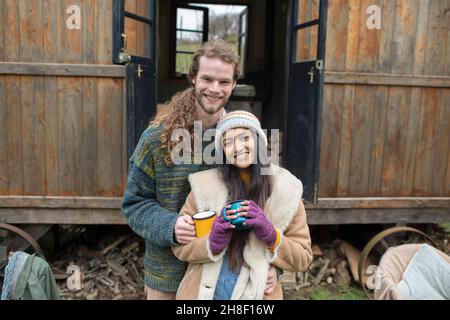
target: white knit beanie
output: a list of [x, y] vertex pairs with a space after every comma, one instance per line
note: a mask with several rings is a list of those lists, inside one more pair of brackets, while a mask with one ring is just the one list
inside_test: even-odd
[[215, 147], [217, 155], [222, 154], [223, 150], [222, 145], [222, 137], [225, 132], [230, 129], [237, 128], [247, 128], [256, 132], [259, 137], [259, 140], [264, 144], [259, 146], [260, 147], [267, 148], [268, 143], [266, 134], [265, 134], [257, 117], [251, 113], [246, 111], [239, 110], [230, 112], [223, 116], [219, 121], [216, 127], [215, 140]]

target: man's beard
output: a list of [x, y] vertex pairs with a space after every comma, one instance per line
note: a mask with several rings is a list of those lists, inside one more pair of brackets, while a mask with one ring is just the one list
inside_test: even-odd
[[223, 108], [224, 108], [227, 103], [228, 103], [229, 97], [223, 97], [223, 100], [221, 104], [216, 107], [212, 107], [215, 109], [207, 108], [207, 107], [203, 102], [202, 97], [203, 95], [194, 90], [194, 92], [196, 100], [200, 106], [207, 114], [212, 115], [216, 113]]

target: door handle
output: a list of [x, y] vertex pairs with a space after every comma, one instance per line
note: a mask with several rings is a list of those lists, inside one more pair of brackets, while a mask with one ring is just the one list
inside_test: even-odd
[[143, 72], [144, 71], [140, 64], [138, 64], [138, 71], [137, 69], [138, 74], [138, 78], [140, 79]]
[[311, 67], [310, 72], [309, 70], [308, 74], [310, 77], [309, 82], [312, 83], [314, 82], [314, 67]]

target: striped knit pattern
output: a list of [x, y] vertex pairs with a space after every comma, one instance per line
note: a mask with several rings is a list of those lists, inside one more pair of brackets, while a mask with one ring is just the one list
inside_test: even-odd
[[2, 288], [2, 292], [0, 300], [11, 300], [13, 296], [18, 277], [24, 266], [28, 257], [30, 256], [29, 254], [21, 251], [18, 251], [13, 254], [9, 260], [5, 270], [4, 282]]
[[[195, 172], [211, 168], [212, 167], [204, 164], [185, 164], [166, 166], [161, 148], [160, 138], [162, 127], [153, 125], [148, 127], [142, 135], [138, 144], [131, 158], [130, 163], [126, 190], [122, 202], [122, 211], [132, 229], [146, 240], [146, 250], [144, 259], [145, 273], [145, 284], [152, 288], [167, 292], [175, 292], [186, 270], [186, 264], [178, 260], [173, 254], [170, 247], [175, 244], [173, 231], [179, 212], [183, 205], [190, 190], [188, 175]], [[204, 141], [204, 147], [210, 143]]]

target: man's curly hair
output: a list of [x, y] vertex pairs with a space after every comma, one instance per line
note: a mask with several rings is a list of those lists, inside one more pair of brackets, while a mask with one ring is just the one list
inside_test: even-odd
[[178, 129], [187, 129], [191, 134], [191, 138], [193, 141], [194, 115], [194, 109], [195, 101], [194, 88], [189, 88], [174, 95], [165, 107], [169, 109], [169, 112], [161, 116], [154, 119], [150, 124], [158, 125], [162, 125], [163, 129], [160, 138], [165, 163], [168, 165], [172, 165], [171, 153], [173, 149], [180, 141], [172, 141], [171, 138], [173, 132]]
[[[172, 149], [180, 142], [171, 140], [172, 133], [178, 129], [185, 129], [189, 131], [191, 136], [191, 145], [193, 145], [195, 101], [195, 88], [191, 87], [174, 95], [168, 103], [166, 107], [169, 111], [163, 115], [159, 116], [149, 123], [152, 125], [163, 125], [163, 130], [160, 139], [166, 165], [173, 164], [171, 157]], [[189, 71], [189, 80], [193, 86], [192, 80], [197, 76], [200, 65], [200, 59], [203, 55], [209, 58], [217, 58], [227, 63], [233, 64], [234, 68], [234, 72], [233, 79], [236, 81], [239, 76], [240, 70], [239, 59], [229, 44], [223, 40], [219, 39], [214, 41], [207, 42], [193, 54], [192, 61]]]

